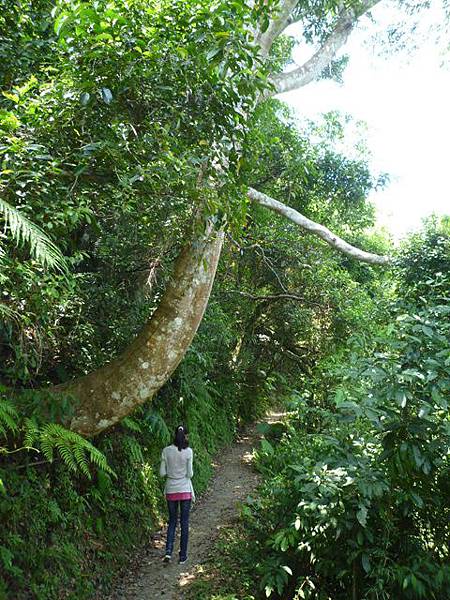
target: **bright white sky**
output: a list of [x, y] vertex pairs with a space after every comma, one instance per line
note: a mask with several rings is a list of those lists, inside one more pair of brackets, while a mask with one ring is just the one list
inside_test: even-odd
[[[409, 230], [419, 228], [423, 218], [431, 213], [450, 214], [450, 151], [450, 69], [441, 67], [442, 54], [433, 37], [427, 36], [420, 40], [420, 50], [401, 55], [378, 56], [380, 46], [366, 42], [374, 28], [365, 18], [365, 23], [351, 37], [345, 49], [350, 54], [350, 62], [345, 72], [343, 85], [328, 81], [320, 81], [280, 97], [298, 111], [299, 117], [315, 118], [325, 112], [336, 110], [368, 123], [367, 145], [371, 153], [370, 165], [374, 173], [389, 172], [392, 181], [385, 190], [374, 193], [371, 198], [377, 206], [379, 225], [385, 225], [395, 238], [401, 237]], [[381, 3], [374, 15], [382, 25], [394, 16], [393, 11]], [[435, 12], [428, 15], [438, 22], [442, 16]], [[304, 56], [297, 59], [299, 63], [304, 62]]]

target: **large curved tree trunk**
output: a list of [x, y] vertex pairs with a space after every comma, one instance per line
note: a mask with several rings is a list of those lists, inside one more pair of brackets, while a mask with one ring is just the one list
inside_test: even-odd
[[105, 366], [79, 379], [53, 388], [51, 392], [71, 394], [76, 404], [75, 415], [68, 425], [71, 429], [85, 436], [92, 436], [117, 423], [137, 407], [153, 396], [165, 383], [181, 361], [197, 330], [207, 305], [215, 275], [223, 241], [223, 233], [212, 232], [189, 244], [183, 249], [177, 260], [171, 281], [157, 309], [148, 323], [123, 354]]
[[[107, 365], [86, 376], [69, 383], [53, 388], [51, 392], [72, 394], [76, 403], [75, 415], [68, 424], [71, 429], [83, 435], [92, 436], [117, 423], [136, 407], [150, 398], [163, 386], [182, 359], [192, 340], [200, 323], [208, 301], [215, 274], [223, 240], [223, 234], [210, 233], [188, 245], [179, 256], [171, 282], [159, 306], [148, 323], [123, 354]], [[380, 0], [360, 0], [355, 8], [343, 8], [335, 27], [315, 56], [300, 68], [292, 72], [277, 75], [272, 93], [300, 87], [318, 75], [345, 41], [360, 16]], [[249, 194], [251, 199], [294, 220], [339, 249], [355, 256], [354, 249], [321, 226], [313, 223], [301, 215], [252, 189]], [[256, 42], [263, 58], [267, 56], [274, 41], [295, 18], [296, 0], [281, 0], [266, 32], [261, 35], [255, 30]], [[381, 263], [387, 262], [384, 257], [376, 261], [367, 253], [359, 253], [357, 259]]]

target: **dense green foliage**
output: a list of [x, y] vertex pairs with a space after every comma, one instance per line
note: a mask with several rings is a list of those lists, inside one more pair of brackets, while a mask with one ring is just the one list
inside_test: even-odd
[[450, 383], [450, 305], [450, 232], [444, 220], [441, 224], [430, 222], [423, 232], [410, 238], [401, 250], [396, 269], [397, 297], [371, 311], [372, 325], [355, 332], [344, 349], [321, 362], [288, 400], [289, 416], [286, 423], [267, 426], [257, 461], [265, 481], [257, 498], [245, 508], [240, 542], [228, 544], [228, 563], [238, 559], [244, 574], [228, 592], [243, 594], [258, 583], [262, 597], [335, 599], [447, 598], [450, 584], [449, 536], [450, 510], [450, 424], [448, 414]]
[[[15, 318], [2, 333], [1, 360], [6, 381], [24, 383], [62, 380], [100, 365], [123, 347], [153, 311], [158, 297], [149, 302], [155, 268], [162, 264], [168, 269], [184, 238], [188, 236], [193, 215], [204, 210], [221, 218], [242, 222], [243, 195], [239, 192], [238, 160], [245, 130], [246, 111], [265, 82], [245, 30], [252, 12], [218, 3], [214, 11], [195, 3], [176, 2], [155, 3], [97, 2], [95, 10], [86, 3], [58, 2], [24, 3], [19, 12], [15, 2], [10, 2], [1, 18], [10, 35], [2, 43], [1, 50], [8, 60], [0, 85], [1, 199], [30, 218], [56, 241], [70, 267], [70, 276], [46, 270], [39, 262], [27, 259], [27, 247], [16, 248], [5, 235], [0, 240], [2, 304]], [[197, 184], [200, 176], [209, 183], [200, 190]], [[158, 276], [158, 285], [163, 286], [166, 278]], [[24, 47], [24, 54], [17, 52], [17, 43]], [[237, 74], [231, 78], [222, 76], [229, 71]], [[231, 174], [224, 179], [224, 165]]]
[[[36, 423], [44, 433], [50, 419], [69, 407], [56, 405], [42, 393], [33, 392], [20, 399], [20, 414], [30, 416], [17, 420], [17, 403], [4, 426], [10, 423], [9, 450], [18, 450], [6, 459], [1, 469], [4, 497], [1, 503], [2, 515], [11, 514], [10, 525], [3, 533], [5, 575], [3, 584], [15, 598], [27, 593], [27, 577], [36, 598], [56, 597], [62, 585], [73, 598], [88, 597], [94, 586], [107, 581], [113, 567], [125, 560], [129, 549], [156, 526], [161, 506], [161, 488], [153, 476], [161, 448], [169, 439], [169, 432], [179, 420], [188, 422], [196, 458], [195, 488], [203, 490], [211, 473], [211, 456], [224, 444], [230, 441], [238, 425], [261, 414], [279, 392], [297, 382], [300, 375], [309, 373], [318, 359], [342, 342], [365, 313], [371, 297], [379, 286], [370, 267], [354, 269], [347, 261], [280, 221], [274, 224], [255, 210], [239, 243], [231, 241], [226, 247], [209, 307], [196, 340], [176, 374], [151, 405], [125, 421], [122, 427], [100, 437], [95, 445], [104, 455], [113, 473], [94, 469], [75, 453], [75, 463], [59, 448], [70, 443], [61, 431], [61, 445], [45, 451], [26, 437], [30, 424]], [[322, 173], [324, 150], [297, 136], [289, 140], [317, 174]], [[362, 184], [354, 199], [358, 209], [364, 205], [368, 174], [365, 165], [347, 162], [351, 173], [359, 172]], [[278, 108], [275, 104], [258, 117], [258, 127], [268, 120], [275, 127]], [[358, 232], [357, 216], [348, 207], [342, 210], [341, 226], [347, 221]], [[327, 195], [336, 194], [336, 204], [345, 191], [344, 184], [338, 181], [329, 184]], [[310, 200], [305, 192], [302, 209], [313, 215], [317, 195], [311, 191]], [[39, 518], [40, 530], [25, 528], [22, 519], [25, 512], [30, 523]], [[46, 539], [51, 533], [55, 553], [49, 556]], [[327, 150], [328, 160], [341, 164], [343, 159]], [[62, 514], [58, 518], [42, 508], [44, 503]], [[87, 580], [84, 573], [95, 561], [96, 571]], [[360, 279], [367, 281], [367, 289], [357, 292]], [[32, 449], [25, 455], [24, 445], [41, 450], [41, 456]], [[117, 301], [127, 301], [121, 290], [116, 292]], [[111, 523], [120, 528], [117, 537], [111, 533]], [[79, 340], [74, 340], [73, 353], [79, 352]], [[65, 566], [57, 566], [60, 554], [64, 556]], [[293, 295], [292, 299], [277, 296], [287, 291]], [[55, 456], [52, 465], [41, 460]], [[70, 475], [70, 466], [77, 468], [75, 476]], [[105, 577], [103, 564], [110, 565]], [[284, 152], [282, 139], [277, 146]], [[39, 504], [31, 500], [40, 497]]]
[[[280, 397], [290, 398], [292, 414], [287, 425], [268, 432], [257, 461], [268, 482], [245, 514], [246, 540], [237, 542], [238, 562], [248, 574], [240, 582], [245, 594], [258, 584], [262, 594], [324, 598], [385, 598], [439, 598], [448, 581], [448, 429], [445, 400], [449, 385], [448, 344], [448, 230], [433, 226], [408, 242], [398, 262], [396, 277], [343, 257], [288, 223], [246, 203], [245, 183], [274, 195], [353, 242], [377, 253], [389, 247], [384, 237], [369, 232], [375, 213], [366, 196], [384, 181], [373, 178], [364, 162], [343, 157], [333, 144], [342, 126], [336, 114], [327, 115], [323, 125], [301, 131], [283, 104], [268, 100], [253, 110], [257, 97], [267, 86], [267, 68], [280, 71], [288, 60], [293, 43], [280, 37], [266, 65], [261, 63], [251, 39], [251, 28], [258, 19], [264, 23], [272, 3], [103, 0], [92, 1], [8, 0], [0, 13], [0, 561], [0, 600], [86, 599], [107, 587], [134, 547], [144, 542], [162, 519], [162, 485], [155, 475], [160, 453], [176, 424], [186, 421], [195, 453], [195, 490], [203, 491], [212, 473], [212, 456], [233, 438], [238, 426], [259, 416]], [[211, 300], [197, 337], [179, 368], [151, 404], [139, 409], [115, 428], [90, 442], [60, 425], [74, 410], [71, 399], [51, 397], [44, 388], [92, 371], [120, 353], [153, 313], [165, 288], [181, 245], [201, 228], [206, 216], [228, 233]], [[303, 21], [307, 43], [324, 39], [336, 17], [337, 1], [299, 2], [297, 17]], [[330, 65], [329, 73], [338, 77], [340, 65]]]

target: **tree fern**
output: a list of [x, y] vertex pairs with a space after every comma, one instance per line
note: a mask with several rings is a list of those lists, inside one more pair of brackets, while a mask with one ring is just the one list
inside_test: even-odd
[[28, 244], [32, 255], [43, 265], [63, 271], [67, 270], [67, 266], [63, 256], [57, 247], [37, 225], [32, 222], [20, 212], [17, 208], [0, 198], [0, 212], [11, 235], [16, 244], [21, 245]]

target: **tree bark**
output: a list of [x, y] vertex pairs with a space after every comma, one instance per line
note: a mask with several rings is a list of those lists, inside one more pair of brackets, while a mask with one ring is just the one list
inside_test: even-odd
[[67, 425], [70, 429], [88, 437], [93, 436], [117, 423], [137, 407], [152, 397], [167, 381], [184, 356], [201, 322], [211, 291], [223, 242], [223, 233], [209, 231], [202, 238], [187, 245], [178, 257], [172, 278], [159, 306], [147, 324], [122, 355], [103, 367], [72, 382], [54, 387], [51, 392], [68, 394], [75, 399], [75, 415]]

